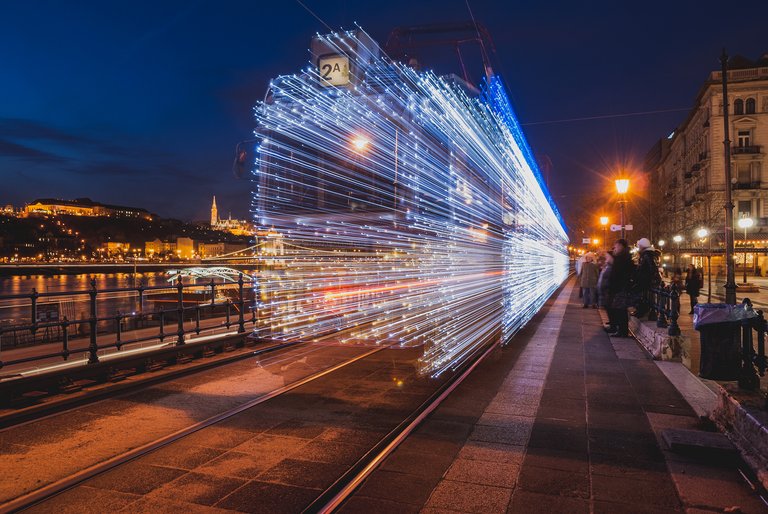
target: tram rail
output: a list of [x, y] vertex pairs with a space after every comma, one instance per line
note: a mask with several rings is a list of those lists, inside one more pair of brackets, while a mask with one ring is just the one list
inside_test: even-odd
[[[97, 476], [180, 440], [201, 430], [215, 425], [266, 402], [325, 377], [329, 377], [354, 363], [360, 363], [385, 350], [392, 350], [393, 346], [382, 346], [372, 349], [338, 364], [280, 388], [233, 408], [181, 429], [100, 463], [93, 465], [0, 506], [0, 512], [17, 512], [42, 503]], [[459, 366], [452, 376], [431, 384], [431, 388], [425, 400], [375, 444], [304, 509], [305, 512], [331, 512], [340, 506], [345, 500], [386, 456], [394, 450], [485, 358], [498, 348], [500, 342], [488, 340], [476, 354]]]

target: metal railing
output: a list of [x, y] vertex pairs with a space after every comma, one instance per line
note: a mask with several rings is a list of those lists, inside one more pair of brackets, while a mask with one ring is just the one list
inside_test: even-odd
[[[0, 368], [59, 357], [67, 361], [71, 355], [87, 353], [87, 364], [99, 363], [99, 350], [112, 349], [119, 351], [129, 344], [159, 341], [175, 336], [175, 346], [185, 346], [185, 336], [192, 333], [236, 326], [238, 333], [246, 333], [245, 322], [255, 325], [257, 288], [255, 281], [245, 281], [241, 273], [237, 281], [231, 284], [210, 282], [205, 284], [183, 283], [180, 275], [175, 285], [166, 285], [97, 289], [95, 278], [91, 280], [89, 289], [74, 291], [39, 292], [33, 288], [30, 294], [0, 295], [0, 301], [28, 300], [29, 322], [0, 324], [0, 345], [6, 344], [9, 339], [15, 344], [24, 339], [42, 343], [61, 343], [61, 350], [0, 362]], [[66, 315], [59, 319], [47, 319], [40, 307], [52, 304], [44, 301], [65, 298], [69, 300], [87, 297], [88, 315], [77, 319], [69, 319]], [[117, 295], [134, 295], [138, 297], [138, 310], [127, 313], [115, 312], [99, 317], [99, 302], [112, 299]], [[167, 308], [143, 309], [148, 294], [164, 292], [168, 298], [162, 301], [171, 305]], [[71, 342], [79, 336], [88, 339], [88, 347], [70, 348]], [[125, 339], [125, 326], [134, 327], [135, 337]], [[99, 335], [112, 334], [115, 340], [109, 342], [99, 341]], [[42, 331], [48, 336], [37, 341], [36, 336]], [[205, 301], [201, 302], [191, 296], [205, 296]], [[200, 323], [204, 319], [212, 319], [213, 323]], [[225, 294], [235, 291], [234, 299]], [[248, 320], [245, 314], [246, 310], [251, 311]], [[224, 295], [217, 298], [217, 290]], [[251, 298], [246, 306], [246, 295]], [[167, 323], [173, 328], [168, 331]]]
[[[741, 341], [742, 345], [741, 354], [742, 366], [738, 381], [739, 387], [743, 389], [755, 390], [760, 388], [760, 380], [758, 376], [764, 376], [768, 365], [765, 350], [765, 341], [768, 325], [761, 310], [755, 310], [756, 317], [742, 320], [741, 325], [742, 332]], [[752, 302], [746, 297], [742, 302], [748, 309], [752, 310]], [[753, 331], [757, 333], [753, 339]]]
[[650, 290], [650, 304], [649, 321], [656, 321], [657, 327], [662, 328], [668, 328], [667, 335], [674, 336], [679, 336], [681, 332], [678, 322], [680, 309], [680, 294], [676, 286], [670, 284], [661, 286]]

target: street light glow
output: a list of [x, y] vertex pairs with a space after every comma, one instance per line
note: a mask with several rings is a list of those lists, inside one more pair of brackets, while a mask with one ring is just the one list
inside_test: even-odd
[[606, 216], [601, 216], [600, 219], [600, 224], [603, 226], [607, 225], [609, 221], [609, 218]]
[[658, 241], [658, 246], [663, 248], [663, 247], [666, 243], [666, 241], [662, 239]]
[[629, 188], [630, 183], [629, 179], [616, 179], [615, 182], [616, 188], [618, 193], [624, 195], [622, 194], [626, 194]]
[[356, 150], [360, 151], [364, 151], [371, 142], [367, 137], [358, 135], [351, 141]]
[[697, 236], [702, 239], [706, 238], [709, 234], [709, 231], [705, 228], [701, 227], [697, 232]]
[[754, 220], [751, 218], [740, 218], [737, 223], [740, 228], [744, 229], [751, 228], [754, 224]]
[[676, 236], [673, 236], [673, 241], [677, 244], [679, 244], [683, 240], [682, 236], [678, 235], [674, 235]]

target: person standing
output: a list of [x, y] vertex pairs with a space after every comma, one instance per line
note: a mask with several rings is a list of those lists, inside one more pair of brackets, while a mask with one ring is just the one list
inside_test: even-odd
[[610, 307], [610, 296], [608, 289], [613, 261], [613, 256], [612, 251], [604, 253], [604, 261], [599, 275], [597, 288], [599, 297], [600, 306], [605, 310], [608, 317], [608, 324], [604, 328], [606, 332], [616, 332], [617, 328], [615, 323], [612, 318], [613, 312]]
[[697, 299], [700, 293], [700, 290], [703, 284], [702, 274], [698, 271], [692, 262], [688, 267], [685, 278], [685, 292], [689, 295], [691, 308], [689, 314], [693, 314], [695, 305], [698, 303]]
[[581, 267], [580, 283], [583, 293], [583, 308], [587, 308], [591, 306], [597, 309], [597, 284], [599, 273], [599, 269], [597, 265], [594, 261], [594, 254], [588, 253], [585, 257], [585, 261]]
[[651, 297], [650, 290], [658, 287], [661, 283], [661, 277], [658, 264], [659, 254], [658, 250], [654, 249], [650, 242], [647, 238], [641, 238], [637, 243], [639, 254], [639, 258], [638, 265], [634, 279], [634, 285], [639, 297], [639, 301], [636, 311], [636, 317], [640, 318], [646, 315], [650, 311]]
[[634, 271], [634, 265], [628, 249], [628, 242], [624, 239], [619, 239], [613, 246], [613, 262], [608, 282], [608, 292], [609, 318], [616, 328], [615, 332], [609, 332], [609, 335], [620, 337], [628, 337], [628, 309], [630, 305], [632, 278]]

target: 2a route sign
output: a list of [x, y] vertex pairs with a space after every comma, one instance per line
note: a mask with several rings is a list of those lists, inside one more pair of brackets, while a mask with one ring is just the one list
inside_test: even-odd
[[340, 86], [348, 84], [350, 79], [349, 57], [342, 55], [329, 55], [318, 58], [318, 72], [321, 78], [321, 83], [326, 86]]

